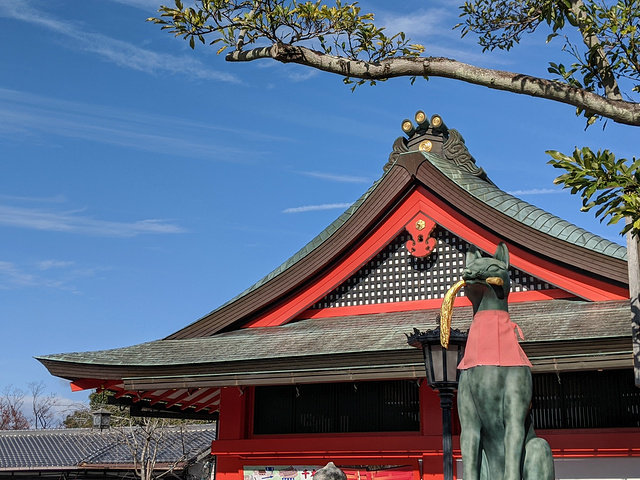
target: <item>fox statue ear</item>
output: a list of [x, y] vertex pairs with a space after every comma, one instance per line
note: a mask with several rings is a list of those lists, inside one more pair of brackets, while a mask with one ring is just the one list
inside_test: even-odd
[[493, 257], [497, 260], [501, 261], [505, 264], [508, 269], [509, 265], [509, 253], [506, 245], [504, 242], [500, 242], [497, 247], [496, 251]]
[[482, 257], [482, 255], [478, 249], [473, 245], [472, 246], [471, 244], [466, 253], [466, 256], [465, 265], [469, 265], [471, 263], [475, 260]]

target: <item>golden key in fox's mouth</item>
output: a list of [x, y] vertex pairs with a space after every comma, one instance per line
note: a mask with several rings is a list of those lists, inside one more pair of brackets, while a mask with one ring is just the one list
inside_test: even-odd
[[445, 349], [448, 348], [449, 342], [454, 299], [459, 291], [465, 284], [465, 280], [463, 279], [453, 285], [446, 293], [440, 311], [440, 340], [441, 344]]
[[[444, 348], [448, 348], [449, 342], [454, 300], [457, 294], [466, 283], [467, 282], [463, 279], [453, 285], [446, 293], [444, 297], [440, 312], [440, 338], [441, 344]], [[499, 277], [489, 277], [484, 280], [488, 285], [503, 286], [505, 281]]]

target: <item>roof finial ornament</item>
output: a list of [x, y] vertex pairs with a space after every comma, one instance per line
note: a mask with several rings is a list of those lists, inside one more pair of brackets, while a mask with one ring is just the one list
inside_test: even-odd
[[414, 117], [415, 123], [409, 119], [404, 119], [400, 126], [407, 137], [399, 137], [394, 141], [393, 148], [388, 161], [383, 168], [386, 173], [395, 163], [400, 155], [412, 151], [419, 151], [436, 155], [453, 163], [460, 169], [491, 183], [483, 169], [477, 166], [474, 159], [469, 152], [462, 136], [457, 130], [448, 128], [440, 115], [436, 114], [429, 119], [423, 110], [418, 110]]

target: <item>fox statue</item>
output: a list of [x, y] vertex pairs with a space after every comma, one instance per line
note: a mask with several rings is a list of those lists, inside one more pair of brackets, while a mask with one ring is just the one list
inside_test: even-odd
[[555, 475], [551, 449], [546, 441], [535, 436], [531, 420], [532, 380], [529, 360], [517, 341], [516, 330], [520, 331], [518, 326], [511, 322], [508, 311], [508, 297], [510, 289], [509, 266], [509, 253], [505, 244], [500, 242], [493, 257], [483, 257], [473, 245], [467, 252], [463, 278], [466, 295], [472, 304], [474, 317], [469, 332], [465, 354], [458, 367], [461, 371], [458, 389], [458, 410], [461, 426], [460, 442], [464, 468], [464, 480], [553, 480]]

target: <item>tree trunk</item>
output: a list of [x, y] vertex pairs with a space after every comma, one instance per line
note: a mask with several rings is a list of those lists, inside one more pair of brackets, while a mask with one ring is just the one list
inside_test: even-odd
[[629, 276], [630, 303], [631, 311], [631, 327], [633, 347], [634, 369], [635, 385], [640, 388], [640, 267], [640, 243], [629, 231], [626, 236], [627, 240], [627, 256]]

